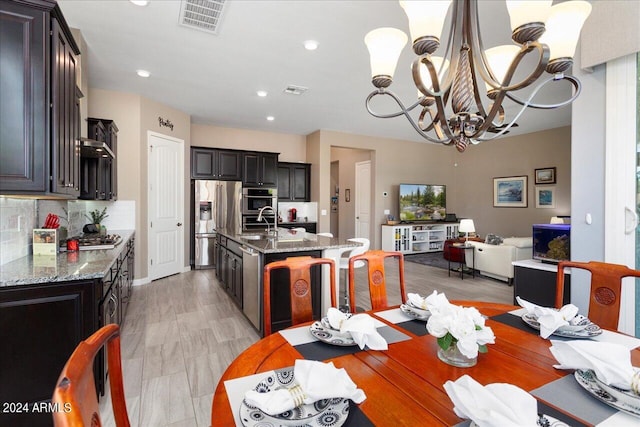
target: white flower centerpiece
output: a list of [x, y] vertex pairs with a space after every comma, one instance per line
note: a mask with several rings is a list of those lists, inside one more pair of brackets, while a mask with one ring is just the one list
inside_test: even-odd
[[495, 343], [495, 336], [491, 328], [485, 325], [485, 319], [475, 307], [464, 307], [451, 304], [444, 294], [439, 294], [435, 291], [424, 300], [431, 315], [426, 326], [429, 333], [437, 338], [439, 347], [438, 356], [441, 360], [454, 366], [465, 367], [474, 366], [477, 362], [478, 352], [487, 353], [486, 345]]

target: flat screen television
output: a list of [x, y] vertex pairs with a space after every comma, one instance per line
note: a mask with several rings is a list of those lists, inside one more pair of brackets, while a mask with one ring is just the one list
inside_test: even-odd
[[570, 260], [570, 224], [533, 224], [533, 259], [539, 260], [543, 262], [553, 263], [557, 263], [563, 260]]
[[399, 217], [401, 221], [427, 221], [444, 220], [446, 216], [446, 185], [412, 184], [399, 184]]

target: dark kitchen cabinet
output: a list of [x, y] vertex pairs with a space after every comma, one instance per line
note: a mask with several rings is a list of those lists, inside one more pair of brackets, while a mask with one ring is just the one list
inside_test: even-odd
[[77, 57], [80, 52], [56, 2], [47, 0], [13, 2], [0, 0], [0, 90], [1, 96], [0, 133], [0, 189], [2, 194], [39, 195], [50, 195], [69, 198], [77, 197], [79, 193], [78, 169], [79, 153], [77, 149], [78, 127], [75, 122]]
[[232, 181], [240, 181], [242, 178], [242, 151], [223, 150], [195, 147], [191, 149], [191, 179], [227, 180]]
[[278, 201], [289, 202], [308, 202], [311, 200], [310, 193], [310, 164], [304, 163], [286, 163], [282, 162], [278, 164]]
[[[0, 387], [0, 402], [18, 402], [31, 404], [49, 401], [61, 370], [79, 342], [93, 333], [99, 326], [98, 302], [102, 294], [101, 280], [77, 281], [19, 286], [0, 288], [0, 340], [4, 349], [0, 352], [0, 364], [2, 371], [2, 387]], [[51, 413], [35, 413], [11, 414], [0, 410], [0, 426], [51, 426]]]
[[244, 186], [249, 187], [271, 187], [276, 188], [278, 184], [278, 153], [256, 152], [245, 152], [243, 155], [243, 166], [244, 172], [242, 181]]
[[[81, 185], [80, 198], [90, 200], [117, 200], [117, 159], [95, 150], [83, 149], [83, 154], [81, 158]], [[88, 118], [88, 135], [89, 139], [104, 143], [114, 155], [117, 153], [117, 138], [118, 128], [113, 120], [94, 118]]]
[[[532, 263], [528, 266], [516, 265], [514, 268], [514, 305], [517, 305], [516, 296], [520, 297], [535, 304], [547, 307], [555, 307], [556, 287], [557, 265], [549, 264], [543, 264], [536, 261], [524, 261]], [[565, 269], [565, 283], [563, 297], [563, 304], [567, 304], [570, 302], [571, 288], [571, 275], [567, 274]]]
[[239, 243], [219, 235], [218, 238], [218, 256], [219, 256], [216, 275], [222, 287], [241, 309], [243, 305], [243, 261]]

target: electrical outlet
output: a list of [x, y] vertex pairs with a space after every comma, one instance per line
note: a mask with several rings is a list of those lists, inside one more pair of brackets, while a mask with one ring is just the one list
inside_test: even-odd
[[384, 215], [388, 215], [390, 214], [390, 210], [389, 209], [385, 209], [384, 211]]

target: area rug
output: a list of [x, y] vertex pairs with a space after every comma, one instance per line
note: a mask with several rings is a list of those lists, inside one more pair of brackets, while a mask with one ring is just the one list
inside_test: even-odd
[[[430, 253], [426, 253], [407, 255], [404, 256], [405, 261], [417, 263], [434, 267], [445, 269], [449, 269], [449, 262], [443, 258], [443, 252], [434, 252]], [[451, 268], [459, 268], [459, 263], [455, 262], [451, 262]]]

